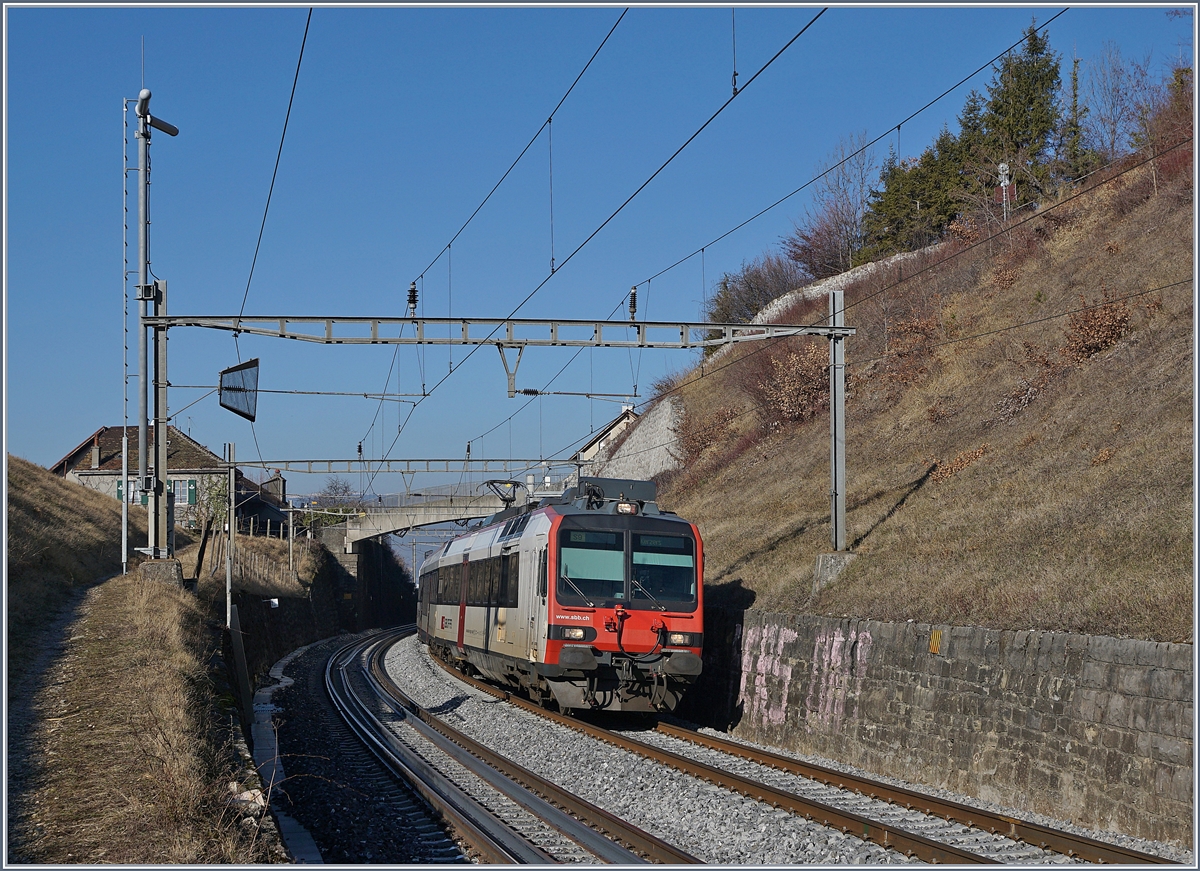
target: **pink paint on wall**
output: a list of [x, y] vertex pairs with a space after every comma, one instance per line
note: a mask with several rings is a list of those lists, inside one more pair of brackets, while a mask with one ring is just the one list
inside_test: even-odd
[[845, 717], [847, 699], [861, 694], [866, 664], [872, 644], [871, 634], [867, 630], [845, 633], [840, 627], [819, 633], [814, 643], [809, 689], [806, 701], [805, 723], [809, 730], [833, 731], [839, 728]]
[[[787, 701], [792, 675], [792, 667], [782, 656], [784, 646], [798, 638], [796, 630], [777, 626], [753, 626], [746, 630], [743, 642], [742, 669], [739, 695], [751, 723], [769, 725], [781, 725], [786, 721]], [[748, 694], [747, 685], [752, 677], [752, 689]]]

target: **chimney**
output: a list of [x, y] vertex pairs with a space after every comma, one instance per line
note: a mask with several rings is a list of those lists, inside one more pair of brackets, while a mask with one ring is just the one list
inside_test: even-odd
[[100, 455], [99, 436], [97, 435], [94, 440], [92, 448], [91, 465], [91, 469], [98, 469], [100, 465]]

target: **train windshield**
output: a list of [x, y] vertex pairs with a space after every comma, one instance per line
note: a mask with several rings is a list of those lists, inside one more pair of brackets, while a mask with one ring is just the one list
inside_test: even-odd
[[679, 536], [631, 533], [632, 543], [632, 600], [634, 607], [660, 608], [664, 610], [691, 610], [687, 608], [679, 608], [681, 604], [696, 604], [696, 575], [693, 539]]
[[669, 611], [694, 611], [697, 603], [697, 581], [695, 543], [691, 537], [666, 534], [652, 534], [622, 530], [590, 530], [563, 528], [559, 535], [558, 577], [556, 581], [556, 598], [561, 604], [597, 607], [612, 607], [619, 604], [630, 608]]
[[621, 602], [625, 601], [624, 535], [620, 532], [575, 530], [562, 530], [560, 537], [559, 576], [556, 596], [563, 604], [580, 604], [595, 606], [601, 603]]

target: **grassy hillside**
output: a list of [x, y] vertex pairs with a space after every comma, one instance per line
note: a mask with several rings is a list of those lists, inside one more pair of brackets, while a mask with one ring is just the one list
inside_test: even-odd
[[[55, 476], [42, 467], [9, 454], [7, 480], [7, 567], [8, 649], [10, 673], [19, 677], [32, 652], [25, 643], [69, 598], [75, 590], [121, 570], [121, 505], [116, 500]], [[133, 549], [146, 543], [146, 512], [137, 505], [129, 513], [129, 553], [133, 562], [141, 558]]]
[[[120, 505], [116, 500], [55, 476], [40, 466], [8, 456], [8, 692], [8, 862], [45, 863], [255, 863], [279, 858], [228, 803], [230, 782], [240, 779], [236, 757], [221, 742], [214, 687], [207, 673], [215, 637], [204, 601], [174, 586], [141, 579], [136, 571], [120, 576]], [[145, 510], [130, 511], [130, 553], [145, 542]], [[67, 625], [60, 615], [64, 606], [86, 589]]]
[[[1193, 210], [1190, 153], [1176, 164], [1127, 168], [1033, 214], [1019, 212], [1007, 231], [960, 222], [952, 240], [924, 257], [848, 288], [846, 322], [859, 332], [847, 342], [847, 451], [849, 540], [857, 557], [834, 584], [813, 595], [815, 555], [830, 550], [827, 344], [805, 338], [737, 347], [662, 386], [681, 396], [686, 410], [678, 447], [687, 470], [663, 482], [661, 503], [698, 523], [706, 541], [707, 579], [717, 598], [737, 584], [754, 592], [754, 608], [1015, 629], [1037, 628], [1176, 641], [1193, 640]], [[820, 321], [826, 302], [797, 306], [777, 320], [791, 324]]]

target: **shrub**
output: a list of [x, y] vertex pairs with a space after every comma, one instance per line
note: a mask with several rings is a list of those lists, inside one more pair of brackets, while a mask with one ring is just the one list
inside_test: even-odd
[[769, 378], [759, 383], [758, 391], [764, 400], [770, 424], [783, 421], [800, 422], [809, 419], [827, 406], [829, 399], [828, 352], [824, 343], [806, 342], [798, 349], [770, 358], [771, 373]]
[[732, 422], [739, 414], [738, 410], [729, 405], [721, 406], [712, 416], [705, 416], [695, 411], [693, 407], [685, 405], [684, 412], [676, 428], [678, 452], [676, 458], [686, 465], [693, 465], [708, 447], [724, 442], [730, 434]]
[[1085, 308], [1069, 315], [1066, 331], [1066, 342], [1059, 353], [1073, 363], [1081, 363], [1116, 344], [1129, 329], [1131, 312], [1125, 301], [1109, 301], [1109, 292], [1106, 287], [1103, 291], [1104, 304], [1089, 307], [1085, 297], [1080, 293], [1080, 299]]
[[941, 482], [951, 478], [980, 459], [990, 451], [989, 443], [985, 443], [973, 451], [963, 451], [956, 455], [954, 459], [947, 463], [938, 462], [930, 475], [930, 480], [934, 482]]

